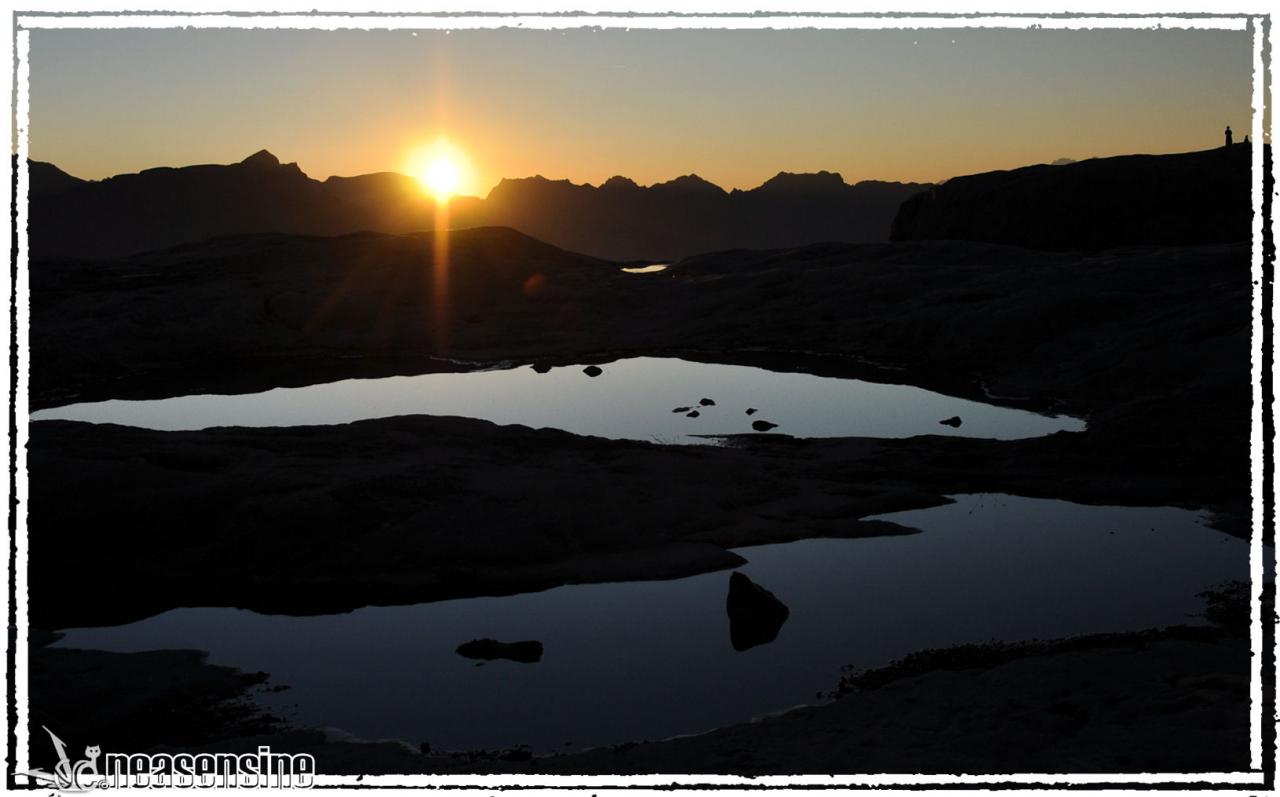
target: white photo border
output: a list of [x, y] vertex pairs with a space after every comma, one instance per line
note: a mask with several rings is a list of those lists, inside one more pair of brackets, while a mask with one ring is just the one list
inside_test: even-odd
[[[697, 28], [763, 29], [1177, 29], [1250, 31], [1253, 51], [1251, 136], [1256, 143], [1272, 140], [1274, 88], [1270, 75], [1271, 21], [1268, 4], [1249, 0], [1240, 13], [1206, 13], [1181, 0], [1162, 4], [1171, 11], [1062, 12], [1043, 2], [1027, 3], [1036, 10], [987, 13], [968, 12], [957, 2], [929, 3], [956, 11], [916, 10], [892, 13], [848, 9], [852, 4], [819, 0], [806, 13], [743, 11], [703, 0], [695, 13], [673, 13], [661, 8], [641, 11], [596, 8], [600, 2], [577, 5], [587, 11], [562, 12], [541, 7], [549, 3], [506, 2], [533, 8], [516, 13], [484, 8], [483, 1], [462, 12], [402, 0], [377, 3], [384, 10], [347, 13], [326, 3], [279, 2], [280, 11], [266, 11], [239, 3], [176, 2], [166, 4], [197, 9], [177, 12], [146, 8], [109, 12], [72, 0], [0, 16], [14, 47], [10, 68], [14, 168], [12, 224], [4, 229], [13, 259], [6, 280], [11, 315], [10, 476], [4, 487], [9, 508], [9, 583], [0, 600], [11, 626], [5, 638], [5, 691], [9, 701], [3, 772], [5, 784], [32, 788], [18, 772], [28, 769], [28, 610], [26, 512], [28, 490], [25, 452], [28, 439], [29, 299], [27, 220], [28, 173], [23, 167], [29, 152], [29, 51], [31, 30], [198, 28], [202, 29], [437, 30], [608, 28], [669, 30]], [[1265, 722], [1275, 729], [1275, 683], [1270, 684], [1271, 706], [1264, 704], [1263, 660], [1276, 661], [1274, 619], [1261, 616], [1264, 581], [1275, 577], [1274, 547], [1269, 555], [1263, 544], [1264, 530], [1274, 535], [1274, 498], [1279, 481], [1273, 466], [1274, 447], [1272, 353], [1263, 343], [1275, 304], [1274, 254], [1264, 253], [1264, 234], [1274, 241], [1274, 222], [1264, 210], [1262, 147], [1254, 147], [1252, 167], [1254, 220], [1252, 229], [1251, 456], [1252, 534], [1250, 540], [1251, 615], [1250, 730], [1249, 769], [1243, 772], [961, 775], [890, 774], [770, 776], [696, 775], [590, 776], [510, 775], [425, 775], [341, 776], [318, 774], [317, 788], [423, 788], [548, 791], [566, 789], [666, 791], [680, 787], [736, 791], [850, 788], [956, 790], [1027, 788], [1058, 790], [1147, 789], [1210, 789], [1222, 793], [1258, 794], [1258, 787], [1274, 790], [1276, 735], [1264, 750]]]

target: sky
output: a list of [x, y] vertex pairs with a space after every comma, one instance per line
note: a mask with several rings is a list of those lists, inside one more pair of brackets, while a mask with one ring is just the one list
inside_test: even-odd
[[938, 181], [952, 176], [1069, 158], [1189, 151], [1219, 146], [1228, 123], [1241, 139], [1251, 124], [1251, 52], [1248, 32], [1196, 30], [796, 30], [498, 30], [471, 31], [37, 30], [31, 32], [30, 155], [88, 180], [158, 166], [236, 162], [264, 147], [317, 179], [382, 171], [411, 171], [425, 148], [444, 142], [461, 168], [460, 193], [483, 195], [503, 177], [543, 176], [595, 184], [619, 173], [647, 185], [693, 172], [725, 188], [752, 188], [779, 172], [838, 171], [847, 180]]

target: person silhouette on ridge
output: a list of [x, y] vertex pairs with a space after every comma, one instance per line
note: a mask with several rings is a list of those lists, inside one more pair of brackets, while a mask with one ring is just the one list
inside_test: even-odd
[[1232, 146], [1233, 140], [1231, 128], [1227, 126], [1224, 132], [1225, 136], [1225, 146], [1228, 147]]

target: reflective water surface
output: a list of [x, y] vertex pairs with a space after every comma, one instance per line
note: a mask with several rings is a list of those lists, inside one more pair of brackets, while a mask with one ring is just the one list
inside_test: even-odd
[[[778, 425], [772, 432], [802, 437], [862, 436], [892, 438], [928, 434], [1013, 439], [1084, 429], [1084, 421], [1064, 416], [1053, 417], [946, 396], [915, 387], [771, 371], [752, 367], [691, 362], [679, 359], [640, 357], [603, 364], [600, 375], [589, 377], [581, 366], [559, 367], [541, 374], [528, 365], [512, 369], [351, 380], [242, 395], [198, 395], [146, 401], [108, 401], [76, 404], [32, 413], [32, 420], [61, 419], [120, 424], [163, 430], [197, 429], [218, 426], [286, 426], [347, 423], [355, 420], [411, 414], [453, 415], [509, 424], [562, 429], [577, 434], [668, 443], [712, 442], [701, 436], [750, 433], [756, 420]], [[939, 422], [959, 417], [958, 428]]]
[[[674, 580], [569, 586], [537, 593], [359, 610], [347, 614], [310, 617], [267, 616], [226, 608], [179, 609], [123, 627], [71, 630], [58, 645], [119, 651], [182, 648], [208, 649], [213, 663], [269, 672], [287, 691], [259, 695], [260, 702], [302, 725], [339, 728], [360, 737], [428, 741], [435, 749], [477, 749], [527, 744], [544, 751], [700, 732], [810, 701], [837, 684], [843, 666], [874, 667], [919, 649], [960, 643], [1054, 637], [1200, 621], [1198, 591], [1227, 579], [1247, 579], [1247, 543], [1208, 528], [1199, 514], [1172, 508], [1100, 507], [999, 495], [964, 495], [952, 505], [882, 516], [922, 530], [920, 534], [856, 540], [820, 539], [739, 549], [749, 563], [740, 569], [783, 601], [791, 612], [773, 641], [739, 652], [731, 644], [725, 603], [730, 573], [721, 572]], [[479, 637], [542, 641], [545, 651], [539, 663], [477, 662], [454, 653], [457, 645]]]
[[656, 273], [664, 271], [668, 268], [669, 264], [653, 264], [640, 267], [624, 267], [620, 270], [626, 273], [639, 274]]

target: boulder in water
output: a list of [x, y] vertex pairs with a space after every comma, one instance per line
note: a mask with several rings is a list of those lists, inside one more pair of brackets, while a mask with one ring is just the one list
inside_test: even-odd
[[698, 410], [694, 410], [687, 413], [686, 417], [693, 418], [700, 417], [700, 413]]
[[777, 424], [762, 420], [757, 420], [752, 422], [752, 429], [758, 432], [766, 432], [778, 426]]
[[543, 652], [543, 644], [534, 640], [506, 643], [489, 638], [475, 639], [458, 646], [455, 651], [463, 657], [488, 661], [502, 659], [524, 663], [535, 663], [541, 659]]
[[715, 406], [716, 402], [709, 398], [703, 398], [698, 402], [702, 406]]
[[685, 406], [683, 407], [677, 407], [672, 410], [673, 413], [686, 413], [690, 411], [692, 407]]
[[959, 416], [952, 416], [952, 417], [939, 421], [940, 424], [949, 426], [955, 428], [961, 427], [962, 421]]
[[774, 640], [789, 616], [789, 608], [770, 591], [754, 583], [751, 579], [741, 572], [733, 572], [730, 578], [726, 607], [730, 623], [730, 640], [735, 650], [742, 651]]
[[749, 416], [754, 414], [758, 411], [755, 407], [750, 407], [746, 409], [745, 414]]
[[583, 369], [583, 373], [590, 377], [597, 377], [603, 373], [603, 369], [595, 365], [590, 365]]

